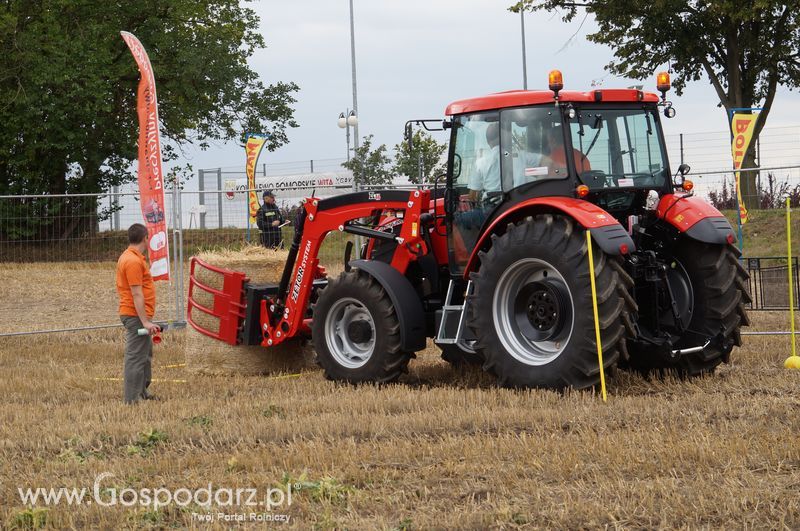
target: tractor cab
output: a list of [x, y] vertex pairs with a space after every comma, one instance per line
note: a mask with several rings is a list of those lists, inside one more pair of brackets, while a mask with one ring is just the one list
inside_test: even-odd
[[657, 95], [633, 89], [594, 90], [590, 92], [562, 91], [551, 85], [551, 91], [513, 91], [453, 102], [445, 113], [450, 116], [451, 137], [448, 166], [446, 207], [451, 269], [453, 273], [462, 272], [487, 224], [519, 202], [536, 197], [564, 197], [579, 198], [595, 204], [622, 222], [644, 208], [650, 191], [660, 194], [673, 192], [673, 187], [659, 116], [659, 99]]

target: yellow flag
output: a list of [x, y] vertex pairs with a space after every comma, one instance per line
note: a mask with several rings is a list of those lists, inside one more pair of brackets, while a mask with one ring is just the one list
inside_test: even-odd
[[[732, 117], [731, 125], [733, 137], [732, 144], [732, 153], [734, 170], [739, 170], [742, 165], [743, 159], [751, 142], [758, 114], [750, 114], [734, 113]], [[748, 221], [748, 213], [745, 207], [741, 191], [741, 176], [739, 171], [735, 171], [735, 177], [736, 191], [739, 207], [739, 214], [742, 225]]]
[[251, 225], [256, 224], [256, 215], [260, 206], [257, 193], [255, 189], [255, 170], [258, 159], [267, 137], [262, 135], [252, 135], [247, 138], [246, 146], [246, 170], [248, 186], [248, 199], [250, 222]]

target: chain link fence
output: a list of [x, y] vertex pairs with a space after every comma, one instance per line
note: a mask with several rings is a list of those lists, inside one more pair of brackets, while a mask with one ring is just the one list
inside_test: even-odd
[[[77, 314], [86, 327], [118, 326], [115, 280], [115, 261], [127, 245], [126, 227], [142, 220], [138, 194], [130, 188], [97, 194], [21, 196], [0, 196], [0, 335], [55, 330], [73, 326]], [[202, 169], [184, 190], [167, 190], [166, 205], [172, 254], [172, 282], [158, 282], [159, 318], [180, 321], [184, 319], [188, 260], [201, 251], [222, 248], [234, 249], [259, 243], [259, 233], [248, 217], [248, 184], [242, 167]], [[279, 207], [287, 219], [292, 221], [302, 198], [313, 195], [322, 198], [353, 191], [352, 173], [342, 168], [343, 158], [258, 165], [255, 191], [260, 197], [263, 190], [273, 190]], [[690, 174], [697, 194], [714, 200], [721, 208], [735, 208], [734, 176], [730, 168], [730, 136], [724, 131], [713, 133], [666, 135], [672, 166], [685, 162], [693, 166]], [[764, 129], [757, 151], [762, 170], [754, 172], [756, 202], [773, 209], [788, 194], [794, 206], [800, 206], [800, 126]], [[788, 309], [786, 261], [779, 258], [752, 258], [746, 264], [751, 273], [752, 309]], [[336, 232], [329, 235], [320, 253], [321, 264], [334, 274], [342, 269], [347, 234]], [[287, 248], [294, 234], [294, 223], [282, 228]], [[410, 183], [398, 179], [392, 186], [406, 188]]]
[[[109, 192], [104, 194], [0, 196], [0, 336], [119, 326], [115, 280], [116, 261], [127, 246], [127, 227], [142, 222], [139, 194], [131, 192]], [[224, 248], [236, 250], [248, 245], [260, 245], [258, 228], [249, 225], [247, 196], [249, 192], [246, 187], [238, 189], [195, 191], [166, 191], [166, 214], [170, 244], [171, 281], [156, 283], [158, 306], [156, 319], [180, 323], [184, 322], [189, 259], [202, 251]], [[311, 184], [294, 182], [283, 188], [273, 188], [277, 196], [283, 198], [281, 206], [285, 217], [292, 222], [301, 198], [306, 196], [327, 197], [352, 190], [352, 177], [340, 176], [345, 182], [318, 179]], [[345, 243], [349, 235], [335, 231], [326, 238], [320, 253], [320, 263], [334, 275], [343, 269]], [[289, 246], [294, 236], [294, 223], [282, 228], [285, 248]]]

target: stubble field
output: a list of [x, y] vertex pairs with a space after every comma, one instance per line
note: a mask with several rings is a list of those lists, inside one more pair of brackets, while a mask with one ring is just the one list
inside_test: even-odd
[[[690, 381], [650, 380], [618, 371], [610, 380], [607, 404], [597, 394], [502, 390], [479, 370], [450, 368], [431, 347], [420, 354], [400, 383], [381, 387], [341, 385], [326, 381], [318, 371], [272, 377], [200, 377], [189, 374], [183, 365], [184, 332], [167, 333], [155, 352], [153, 391], [162, 399], [126, 408], [121, 402], [122, 332], [112, 330], [0, 339], [0, 467], [0, 516], [7, 527], [99, 528], [232, 527], [241, 524], [218, 517], [264, 515], [265, 506], [220, 506], [172, 503], [164, 507], [90, 504], [25, 505], [17, 489], [73, 487], [87, 489], [87, 501], [101, 473], [101, 501], [109, 503], [114, 491], [152, 489], [257, 489], [256, 502], [292, 486], [292, 502], [273, 507], [270, 513], [289, 515], [289, 523], [271, 525], [302, 529], [559, 528], [796, 528], [800, 526], [800, 373], [781, 368], [790, 347], [787, 337], [746, 337], [745, 347], [734, 352], [732, 363], [709, 377]], [[69, 301], [57, 324], [89, 324], [114, 313], [115, 300], [112, 293], [87, 302], [79, 292], [72, 297], [83, 312], [70, 311]], [[71, 286], [108, 282], [109, 266], [51, 274], [56, 312]], [[10, 277], [46, 278], [47, 272], [30, 265], [0, 275], [3, 297], [20, 297], [11, 286]], [[752, 313], [756, 330], [787, 329], [786, 314]], [[33, 320], [42, 307], [19, 300], [17, 309], [1, 319]]]

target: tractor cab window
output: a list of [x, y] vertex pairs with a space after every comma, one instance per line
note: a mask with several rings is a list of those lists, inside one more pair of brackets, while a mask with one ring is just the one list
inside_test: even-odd
[[590, 165], [590, 169], [582, 171], [578, 169], [579, 178], [591, 189], [624, 188], [632, 187], [659, 188], [663, 186], [668, 173], [663, 154], [663, 147], [657, 117], [654, 111], [641, 108], [621, 109], [580, 109], [575, 119], [569, 121], [573, 147], [585, 154]]
[[453, 204], [450, 209], [452, 213], [448, 221], [449, 227], [448, 236], [452, 258], [451, 262], [457, 271], [465, 265], [476, 243], [480, 229], [488, 214], [501, 201], [502, 193], [500, 166], [500, 133], [499, 114], [495, 112], [456, 116], [453, 121], [455, 140], [451, 175], [453, 192], [450, 197]]
[[567, 161], [565, 145], [565, 135], [558, 109], [548, 106], [511, 109], [502, 111], [501, 118], [502, 140], [501, 144], [503, 172], [503, 189], [508, 190], [524, 184], [547, 179], [560, 179], [568, 176]]

